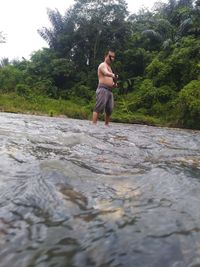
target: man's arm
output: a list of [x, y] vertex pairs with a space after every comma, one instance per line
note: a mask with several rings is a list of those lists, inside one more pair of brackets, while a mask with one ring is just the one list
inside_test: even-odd
[[105, 63], [101, 63], [99, 66], [99, 69], [104, 76], [115, 78], [115, 74], [114, 73], [109, 71], [106, 66]]

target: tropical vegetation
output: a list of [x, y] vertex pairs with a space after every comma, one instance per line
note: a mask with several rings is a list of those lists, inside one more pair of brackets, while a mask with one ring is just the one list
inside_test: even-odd
[[[49, 48], [44, 48], [33, 53], [29, 59], [15, 60], [9, 61], [6, 57], [0, 60], [0, 107], [1, 111], [20, 112], [28, 112], [38, 114], [47, 114], [51, 116], [64, 115], [75, 118], [90, 119], [95, 101], [95, 91], [98, 83], [96, 72], [98, 65], [103, 59], [105, 51], [109, 48], [115, 49], [117, 57], [113, 69], [119, 76], [119, 86], [114, 91], [115, 109], [111, 120], [118, 122], [140, 123], [196, 129], [200, 129], [200, 0], [170, 0], [166, 3], [156, 2], [152, 10], [142, 9], [136, 14], [130, 14], [127, 7], [127, 3], [123, 0], [75, 0], [74, 5], [67, 9], [63, 16], [58, 10], [48, 10], [48, 16], [51, 23], [51, 28], [44, 27], [38, 30], [38, 34], [47, 42]], [[1, 31], [0, 33], [0, 43], [5, 41]]]

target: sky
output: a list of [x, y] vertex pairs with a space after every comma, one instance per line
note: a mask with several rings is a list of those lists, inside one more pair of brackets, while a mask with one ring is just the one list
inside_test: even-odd
[[[0, 13], [0, 32], [2, 31], [6, 38], [6, 43], [0, 43], [0, 59], [5, 58], [9, 58], [10, 61], [14, 59], [20, 60], [23, 58], [29, 59], [33, 52], [48, 46], [47, 44], [38, 33], [37, 30], [43, 27], [50, 27], [50, 24], [47, 13], [47, 8], [54, 9], [58, 9], [62, 15], [67, 9], [74, 4], [74, 0], [5, 0], [1, 0]], [[136, 13], [140, 8], [145, 7], [151, 9], [156, 0], [126, 0], [128, 6], [128, 10], [132, 13]]]

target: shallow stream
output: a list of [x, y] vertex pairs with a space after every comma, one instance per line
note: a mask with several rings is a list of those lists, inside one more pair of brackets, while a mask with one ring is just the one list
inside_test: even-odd
[[138, 267], [195, 267], [200, 266], [200, 132], [197, 131], [111, 123], [109, 128], [101, 122], [94, 127], [89, 121], [85, 121], [63, 118], [55, 118], [4, 113], [0, 113], [0, 267]]

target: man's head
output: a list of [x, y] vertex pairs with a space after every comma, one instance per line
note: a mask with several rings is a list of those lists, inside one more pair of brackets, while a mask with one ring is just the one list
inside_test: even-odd
[[115, 52], [113, 50], [109, 49], [105, 54], [105, 61], [109, 64], [110, 64], [114, 61], [115, 57]]

